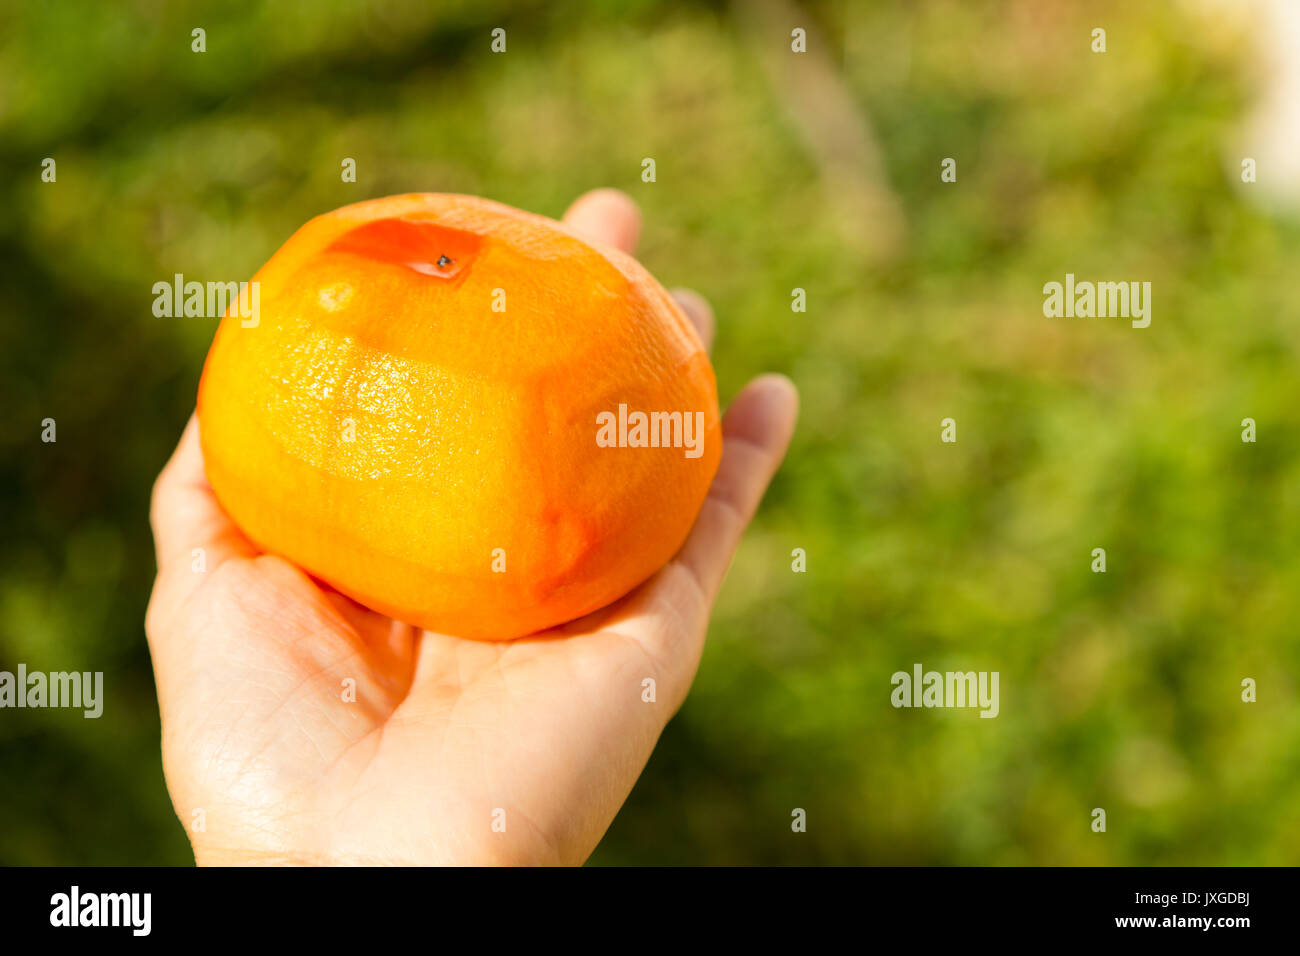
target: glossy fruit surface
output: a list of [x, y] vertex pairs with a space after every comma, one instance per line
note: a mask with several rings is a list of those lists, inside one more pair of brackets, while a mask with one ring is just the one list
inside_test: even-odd
[[[690, 322], [655, 279], [628, 255], [581, 240], [554, 221], [471, 196], [413, 194], [358, 203], [313, 219], [296, 232], [258, 272], [258, 315], [242, 319], [233, 310], [223, 319], [207, 358], [197, 404], [208, 478], [225, 510], [252, 540], [369, 607], [403, 621], [449, 634], [487, 640], [513, 639], [581, 616], [618, 599], [661, 567], [684, 541], [717, 467], [722, 443], [713, 371]], [[638, 431], [638, 412], [654, 424]]]

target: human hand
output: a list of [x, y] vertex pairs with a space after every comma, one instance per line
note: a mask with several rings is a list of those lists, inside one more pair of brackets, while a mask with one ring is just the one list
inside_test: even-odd
[[[152, 515], [159, 571], [145, 620], [161, 705], [163, 766], [175, 810], [186, 826], [198, 864], [578, 864], [592, 852], [632, 788], [666, 723], [681, 705], [697, 670], [712, 604], [741, 536], [788, 446], [797, 413], [795, 388], [779, 375], [751, 381], [723, 418], [724, 450], [717, 475], [685, 545], [665, 567], [626, 597], [582, 619], [523, 639], [495, 644], [424, 631], [377, 614], [314, 580], [285, 559], [259, 552], [223, 513], [206, 479], [194, 417], [154, 488]], [[564, 222], [589, 240], [632, 252], [640, 228], [637, 207], [622, 193], [600, 189], [577, 200]], [[694, 293], [676, 294], [707, 346], [714, 332], [709, 307]], [[656, 681], [656, 702], [642, 701], [644, 678]], [[195, 549], [202, 549], [206, 570], [194, 571]]]

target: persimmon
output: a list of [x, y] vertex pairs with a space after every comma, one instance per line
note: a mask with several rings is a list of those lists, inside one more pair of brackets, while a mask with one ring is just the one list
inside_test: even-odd
[[505, 641], [575, 619], [615, 601], [661, 568], [681, 545], [706, 495], [722, 450], [714, 371], [689, 320], [656, 280], [627, 254], [586, 241], [553, 220], [466, 195], [412, 194], [356, 203], [308, 221], [258, 271], [260, 313], [252, 324], [232, 310], [223, 319], [207, 357], [197, 400], [206, 473], [220, 503], [249, 539], [368, 607], [416, 626], [469, 638]]

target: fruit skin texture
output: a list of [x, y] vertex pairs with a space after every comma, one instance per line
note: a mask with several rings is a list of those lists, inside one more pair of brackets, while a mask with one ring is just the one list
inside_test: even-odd
[[[582, 240], [552, 220], [468, 195], [410, 194], [352, 204], [308, 221], [259, 269], [260, 311], [256, 326], [244, 327], [234, 306], [223, 319], [207, 357], [198, 397], [200, 433], [208, 478], [222, 506], [250, 539], [373, 610], [430, 630], [481, 640], [509, 640], [583, 616], [620, 598], [666, 563], [685, 540], [717, 468], [722, 444], [714, 372], [689, 320], [655, 279], [627, 254]], [[600, 447], [597, 415], [633, 411], [703, 413], [702, 455], [691, 459], [682, 447]]]

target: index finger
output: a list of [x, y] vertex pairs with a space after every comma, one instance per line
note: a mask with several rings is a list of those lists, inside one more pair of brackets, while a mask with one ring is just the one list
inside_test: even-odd
[[641, 217], [637, 204], [626, 194], [613, 188], [603, 188], [590, 191], [579, 197], [567, 210], [562, 220], [563, 224], [585, 238], [611, 246], [630, 255], [635, 250], [641, 227]]

